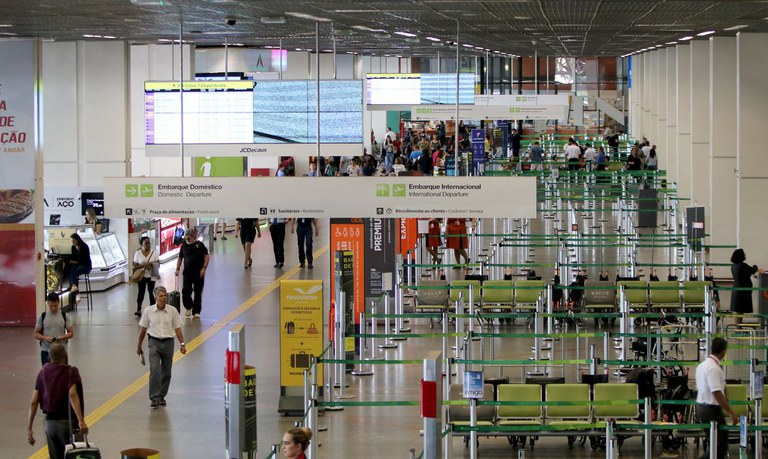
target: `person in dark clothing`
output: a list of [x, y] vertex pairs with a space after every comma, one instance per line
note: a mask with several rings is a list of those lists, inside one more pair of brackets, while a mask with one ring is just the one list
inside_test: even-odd
[[305, 259], [309, 269], [313, 269], [313, 227], [314, 229], [314, 236], [319, 235], [316, 219], [312, 218], [299, 218], [297, 219], [293, 219], [291, 225], [291, 231], [292, 235], [296, 230], [298, 244], [300, 267], [305, 268]]
[[433, 175], [433, 166], [432, 155], [428, 154], [422, 154], [418, 159], [418, 168], [420, 172], [424, 175]]
[[[733, 278], [735, 288], [753, 288], [751, 277], [758, 272], [763, 273], [765, 269], [759, 268], [755, 265], [751, 266], [746, 263], [746, 256], [744, 250], [740, 248], [733, 252], [731, 259], [731, 271]], [[753, 313], [752, 291], [744, 291], [734, 290], [732, 293], [730, 311], [742, 314]]]
[[[82, 382], [78, 369], [67, 364], [67, 353], [63, 344], [53, 343], [50, 349], [50, 362], [44, 365], [38, 375], [31, 402], [28, 420], [28, 441], [31, 446], [36, 442], [33, 429], [34, 419], [39, 407], [45, 414], [45, 430], [48, 447], [48, 454], [51, 459], [65, 458], [65, 445], [69, 443], [71, 434], [76, 431], [70, 421], [76, 421], [81, 434], [88, 434], [88, 429], [84, 415]], [[70, 408], [75, 415], [70, 414]]]
[[79, 291], [79, 276], [90, 273], [92, 269], [90, 250], [88, 246], [76, 232], [71, 235], [72, 248], [71, 250], [72, 256], [68, 263], [70, 268], [69, 273], [70, 289], [73, 293], [70, 297], [70, 304], [74, 303], [75, 297], [75, 293]]
[[182, 289], [182, 299], [185, 310], [186, 317], [192, 316], [196, 319], [200, 319], [202, 294], [203, 292], [205, 275], [208, 265], [210, 259], [207, 247], [200, 241], [196, 240], [197, 235], [194, 229], [187, 229], [185, 233], [185, 240], [180, 247], [175, 274], [178, 277], [183, 262], [184, 267]]
[[244, 268], [248, 270], [252, 265], [251, 249], [256, 237], [260, 238], [261, 234], [259, 222], [258, 218], [237, 218], [236, 230], [236, 234], [239, 233], [244, 252]]
[[513, 157], [516, 159], [519, 158], [521, 146], [521, 136], [517, 129], [513, 128], [510, 135], [509, 140], [511, 145]]
[[269, 221], [269, 230], [271, 235], [275, 260], [274, 268], [283, 268], [285, 259], [284, 252], [285, 228], [285, 218], [271, 218]]

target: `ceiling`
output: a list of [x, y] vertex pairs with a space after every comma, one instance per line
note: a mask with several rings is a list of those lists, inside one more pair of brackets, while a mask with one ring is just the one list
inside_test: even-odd
[[[734, 26], [748, 32], [768, 32], [768, 0], [706, 0], [357, 0], [92, 0], [0, 0], [0, 37], [38, 37], [56, 41], [122, 39], [134, 43], [154, 43], [182, 38], [199, 46], [221, 46], [225, 40], [231, 45], [256, 46], [281, 46], [290, 49], [315, 49], [315, 26], [319, 23], [320, 51], [332, 49], [335, 36], [336, 51], [378, 55], [435, 56], [437, 52], [454, 53], [458, 19], [461, 53], [496, 53], [530, 56], [535, 54], [553, 56], [616, 56], [667, 43], [710, 30], [720, 35], [735, 35]], [[412, 38], [395, 32], [415, 34]]]

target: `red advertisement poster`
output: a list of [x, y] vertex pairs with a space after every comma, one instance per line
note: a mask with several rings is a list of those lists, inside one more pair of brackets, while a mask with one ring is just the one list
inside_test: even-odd
[[418, 219], [413, 218], [398, 219], [399, 238], [396, 239], [397, 245], [397, 251], [404, 257], [406, 257], [408, 252], [415, 249], [418, 239]]
[[[354, 276], [354, 313], [353, 315], [355, 324], [359, 323], [359, 314], [364, 311], [365, 303], [365, 293], [364, 282], [365, 274], [364, 270], [365, 262], [365, 232], [363, 220], [359, 218], [351, 219], [331, 219], [330, 223], [331, 239], [331, 253], [340, 250], [353, 252]], [[334, 286], [331, 282], [331, 299], [335, 298]], [[333, 265], [330, 270], [333, 272]], [[330, 262], [333, 263], [333, 257]]]
[[0, 298], [4, 298], [0, 312], [0, 326], [33, 326], [36, 318], [35, 299], [35, 238], [34, 225], [24, 224], [1, 224], [0, 229]]

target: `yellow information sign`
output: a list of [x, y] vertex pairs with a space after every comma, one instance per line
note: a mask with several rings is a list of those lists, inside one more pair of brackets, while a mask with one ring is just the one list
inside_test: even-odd
[[[280, 375], [280, 386], [304, 386], [304, 371], [309, 368], [311, 356], [319, 356], [322, 351], [323, 343], [323, 284], [321, 280], [282, 280], [280, 286]], [[322, 380], [322, 368], [317, 376]]]

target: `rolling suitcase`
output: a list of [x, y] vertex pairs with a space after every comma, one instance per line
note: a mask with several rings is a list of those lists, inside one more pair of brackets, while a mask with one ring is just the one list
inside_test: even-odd
[[179, 289], [179, 283], [178, 276], [175, 276], [175, 290], [168, 293], [168, 303], [176, 309], [181, 313], [181, 295]]
[[64, 459], [101, 459], [100, 449], [93, 444], [88, 442], [87, 436], [85, 436], [83, 442], [75, 442], [73, 437], [73, 441], [65, 446], [65, 454]]

